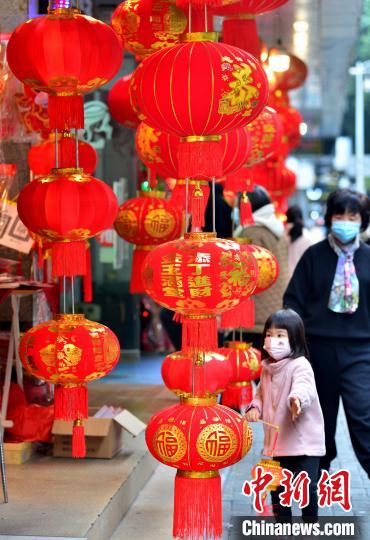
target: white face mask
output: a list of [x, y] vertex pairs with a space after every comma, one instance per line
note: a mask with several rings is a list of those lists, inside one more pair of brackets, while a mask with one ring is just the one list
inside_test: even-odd
[[291, 353], [291, 349], [288, 337], [266, 337], [264, 343], [264, 349], [266, 350], [270, 357], [276, 360], [280, 360], [289, 357], [290, 353]]

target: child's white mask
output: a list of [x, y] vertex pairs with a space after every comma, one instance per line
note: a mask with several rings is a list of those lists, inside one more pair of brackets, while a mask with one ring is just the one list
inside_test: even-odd
[[291, 349], [288, 337], [266, 337], [264, 343], [264, 349], [266, 350], [270, 357], [276, 360], [280, 360], [289, 357], [290, 353], [291, 353]]

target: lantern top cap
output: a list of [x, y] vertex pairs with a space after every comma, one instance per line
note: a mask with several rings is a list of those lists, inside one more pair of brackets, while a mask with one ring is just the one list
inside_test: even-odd
[[224, 342], [224, 347], [236, 350], [246, 350], [250, 348], [251, 347], [251, 343], [248, 343], [236, 341], [228, 341]]
[[211, 406], [216, 404], [217, 402], [217, 395], [213, 395], [209, 397], [181, 397], [179, 402], [183, 405], [192, 406]]
[[138, 191], [138, 193], [137, 193], [139, 197], [155, 198], [164, 199], [166, 195], [167, 194], [163, 191], [157, 190], [153, 190], [151, 191]]
[[82, 168], [53, 168], [51, 172], [53, 173], [51, 174], [57, 174], [61, 175], [68, 174], [84, 174], [84, 172]]
[[186, 33], [183, 40], [185, 42], [202, 42], [206, 41], [217, 42], [219, 37], [219, 33], [217, 32], [193, 32], [189, 33]]
[[217, 238], [217, 233], [213, 232], [187, 232], [189, 233], [185, 233], [184, 237], [185, 239], [202, 241]]
[[48, 11], [48, 15], [52, 18], [73, 18], [77, 15], [81, 15], [81, 11], [77, 8], [73, 7], [62, 7], [50, 8], [49, 6]]
[[248, 245], [252, 244], [252, 239], [247, 237], [234, 237], [229, 239], [232, 240], [241, 245]]
[[68, 322], [80, 322], [85, 320], [85, 318], [84, 314], [58, 314], [56, 318], [57, 321]]

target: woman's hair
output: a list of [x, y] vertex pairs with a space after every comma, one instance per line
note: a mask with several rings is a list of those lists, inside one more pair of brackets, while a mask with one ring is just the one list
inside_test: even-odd
[[302, 236], [303, 228], [304, 227], [303, 214], [301, 208], [297, 205], [293, 205], [288, 208], [286, 213], [287, 223], [292, 223], [293, 225], [289, 231], [289, 235], [292, 243], [295, 241]]
[[325, 225], [329, 230], [331, 227], [333, 215], [342, 215], [346, 213], [355, 214], [361, 214], [361, 229], [362, 231], [366, 230], [369, 224], [370, 202], [367, 196], [357, 192], [347, 189], [335, 190], [330, 194], [327, 200], [327, 207], [325, 217]]
[[[303, 356], [309, 359], [309, 354], [305, 336], [304, 324], [300, 316], [293, 309], [282, 309], [275, 312], [269, 316], [265, 324], [262, 339], [262, 344], [263, 346], [267, 331], [273, 328], [278, 328], [287, 330], [291, 351], [290, 358], [296, 358]], [[262, 348], [262, 359], [270, 358], [266, 350]]]
[[266, 189], [259, 185], [255, 185], [253, 191], [250, 193], [248, 193], [248, 198], [251, 204], [252, 212], [254, 212], [263, 207], [271, 203], [271, 199]]

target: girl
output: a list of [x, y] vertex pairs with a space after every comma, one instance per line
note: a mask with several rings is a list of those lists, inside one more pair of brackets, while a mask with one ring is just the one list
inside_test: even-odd
[[[279, 426], [278, 438], [274, 449], [275, 429], [265, 424], [264, 454], [276, 457], [282, 467], [288, 469], [293, 473], [307, 472], [311, 482], [309, 488], [310, 500], [309, 505], [302, 509], [302, 517], [317, 517], [318, 510], [317, 495], [317, 486], [320, 458], [325, 452], [324, 422], [315, 384], [313, 371], [309, 361], [302, 320], [297, 313], [290, 309], [283, 309], [274, 313], [267, 319], [263, 333], [262, 372], [260, 383], [255, 396], [246, 415], [247, 421], [257, 421], [261, 419], [265, 422]], [[280, 504], [279, 495], [284, 488], [278, 488], [272, 495], [274, 516], [291, 518], [291, 507], [285, 507]]]

